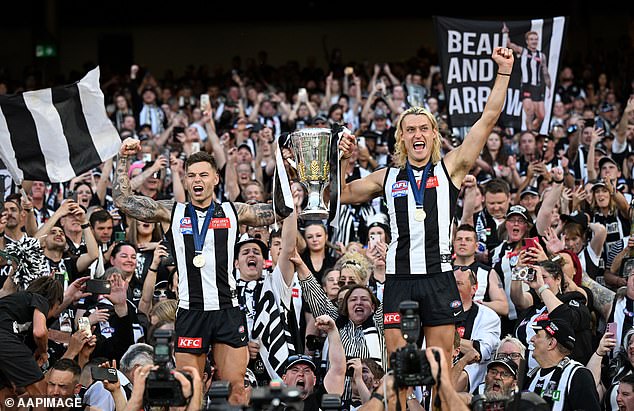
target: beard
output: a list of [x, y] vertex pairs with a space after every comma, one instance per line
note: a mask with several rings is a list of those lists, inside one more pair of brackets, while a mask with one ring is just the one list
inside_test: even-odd
[[486, 391], [485, 389], [486, 398], [489, 400], [498, 401], [508, 399], [510, 398], [510, 388], [501, 387], [501, 391], [493, 391], [490, 386], [487, 386]]

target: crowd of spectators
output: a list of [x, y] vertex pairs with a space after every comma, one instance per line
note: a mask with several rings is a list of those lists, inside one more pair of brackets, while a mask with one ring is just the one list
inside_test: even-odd
[[[533, 391], [540, 378], [557, 367], [564, 369], [541, 396], [560, 407], [556, 384], [567, 377], [564, 409], [634, 409], [632, 372], [634, 368], [634, 248], [631, 202], [634, 183], [634, 89], [623, 94], [602, 71], [584, 83], [576, 80], [582, 73], [564, 65], [559, 74], [548, 135], [498, 125], [490, 135], [481, 156], [460, 189], [457, 216], [452, 226], [454, 275], [467, 317], [457, 325], [454, 358], [442, 359], [455, 392], [438, 394], [467, 406], [477, 394], [500, 400], [517, 389]], [[7, 191], [0, 222], [0, 248], [4, 250], [0, 277], [0, 399], [22, 394], [81, 397], [83, 406], [108, 411], [147, 407], [142, 394], [155, 360], [157, 332], [174, 330], [179, 292], [179, 273], [161, 224], [132, 219], [117, 207], [113, 190], [117, 157], [67, 183], [24, 182], [25, 197], [14, 187]], [[416, 95], [437, 120], [444, 154], [469, 141], [450, 125], [440, 72], [430, 59], [418, 58], [403, 63], [349, 64], [334, 57], [325, 71], [315, 66], [272, 66], [262, 58], [244, 67], [238, 59], [231, 71], [213, 74], [191, 68], [179, 77], [171, 72], [160, 78], [150, 67], [132, 66], [129, 72], [102, 79], [107, 113], [123, 140], [136, 139], [141, 148], [127, 172], [133, 194], [157, 200], [189, 201], [184, 185], [187, 158], [201, 150], [214, 156], [220, 179], [214, 194], [219, 201], [259, 204], [272, 202], [278, 136], [304, 128], [345, 125], [358, 139], [345, 173], [349, 182], [391, 164], [396, 120]], [[285, 147], [282, 154], [289, 171], [295, 213], [266, 227], [241, 226], [235, 256], [237, 295], [249, 333], [249, 360], [243, 388], [248, 391], [278, 382], [304, 390], [305, 408], [311, 409], [325, 393], [338, 393], [346, 409], [382, 407], [390, 366], [384, 341], [382, 300], [391, 227], [384, 198], [378, 197], [364, 204], [340, 206], [340, 226], [335, 231], [324, 222], [296, 219], [307, 204], [307, 192], [293, 171], [291, 147]], [[285, 325], [293, 350], [278, 370], [269, 358], [271, 346], [252, 336], [262, 309], [262, 285], [273, 276], [271, 288], [288, 301]], [[178, 374], [190, 409], [200, 409], [219, 373], [209, 354], [203, 372], [188, 366], [193, 382]], [[28, 245], [30, 253], [42, 254], [37, 278], [27, 283], [15, 280], [22, 268], [11, 255]], [[432, 387], [416, 387], [406, 401], [411, 410], [431, 407]], [[117, 369], [118, 383], [93, 379], [93, 369], [105, 366]], [[108, 280], [109, 293], [86, 292], [87, 279]], [[520, 267], [534, 268], [534, 279], [518, 279]], [[79, 326], [81, 318], [88, 318], [88, 330]], [[571, 372], [567, 367], [570, 360], [579, 367]], [[275, 279], [276, 266], [284, 277]]]

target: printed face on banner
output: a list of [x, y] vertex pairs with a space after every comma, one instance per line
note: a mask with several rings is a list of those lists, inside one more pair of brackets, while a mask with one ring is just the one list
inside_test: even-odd
[[435, 22], [439, 53], [450, 121], [453, 127], [471, 127], [483, 111], [497, 74], [497, 65], [490, 59], [495, 47], [507, 47], [514, 50], [515, 62], [500, 120], [504, 127], [512, 127], [518, 131], [533, 130], [543, 134], [548, 134], [555, 94], [555, 86], [564, 38], [566, 18], [562, 17], [503, 22], [471, 20], [436, 17]]

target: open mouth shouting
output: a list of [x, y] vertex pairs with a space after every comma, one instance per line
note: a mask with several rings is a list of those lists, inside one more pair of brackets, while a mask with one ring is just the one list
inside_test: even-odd
[[247, 261], [247, 267], [251, 269], [253, 269], [257, 268], [257, 260], [254, 258], [249, 258]]
[[192, 185], [192, 190], [194, 194], [194, 195], [199, 196], [203, 194], [204, 190], [204, 186], [200, 185], [194, 185], [193, 187]]
[[420, 153], [424, 151], [426, 147], [426, 142], [421, 140], [422, 141], [417, 141], [413, 143], [413, 147], [414, 151]]

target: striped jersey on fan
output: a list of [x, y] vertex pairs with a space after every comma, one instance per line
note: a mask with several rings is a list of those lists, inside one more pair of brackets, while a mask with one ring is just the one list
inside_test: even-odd
[[76, 83], [12, 95], [0, 96], [0, 156], [16, 182], [21, 183], [24, 179], [54, 182], [65, 182], [97, 166], [116, 155], [121, 144], [119, 135], [107, 115], [104, 104], [104, 97], [99, 84], [99, 68], [97, 67]]
[[427, 218], [423, 221], [415, 221], [416, 204], [405, 168], [389, 168], [385, 176], [384, 195], [388, 210], [391, 229], [391, 240], [386, 259], [386, 274], [404, 275], [415, 274], [427, 274], [452, 271], [451, 252], [451, 226], [454, 216], [459, 191], [450, 178], [442, 160], [430, 169], [424, 196], [424, 208]]

